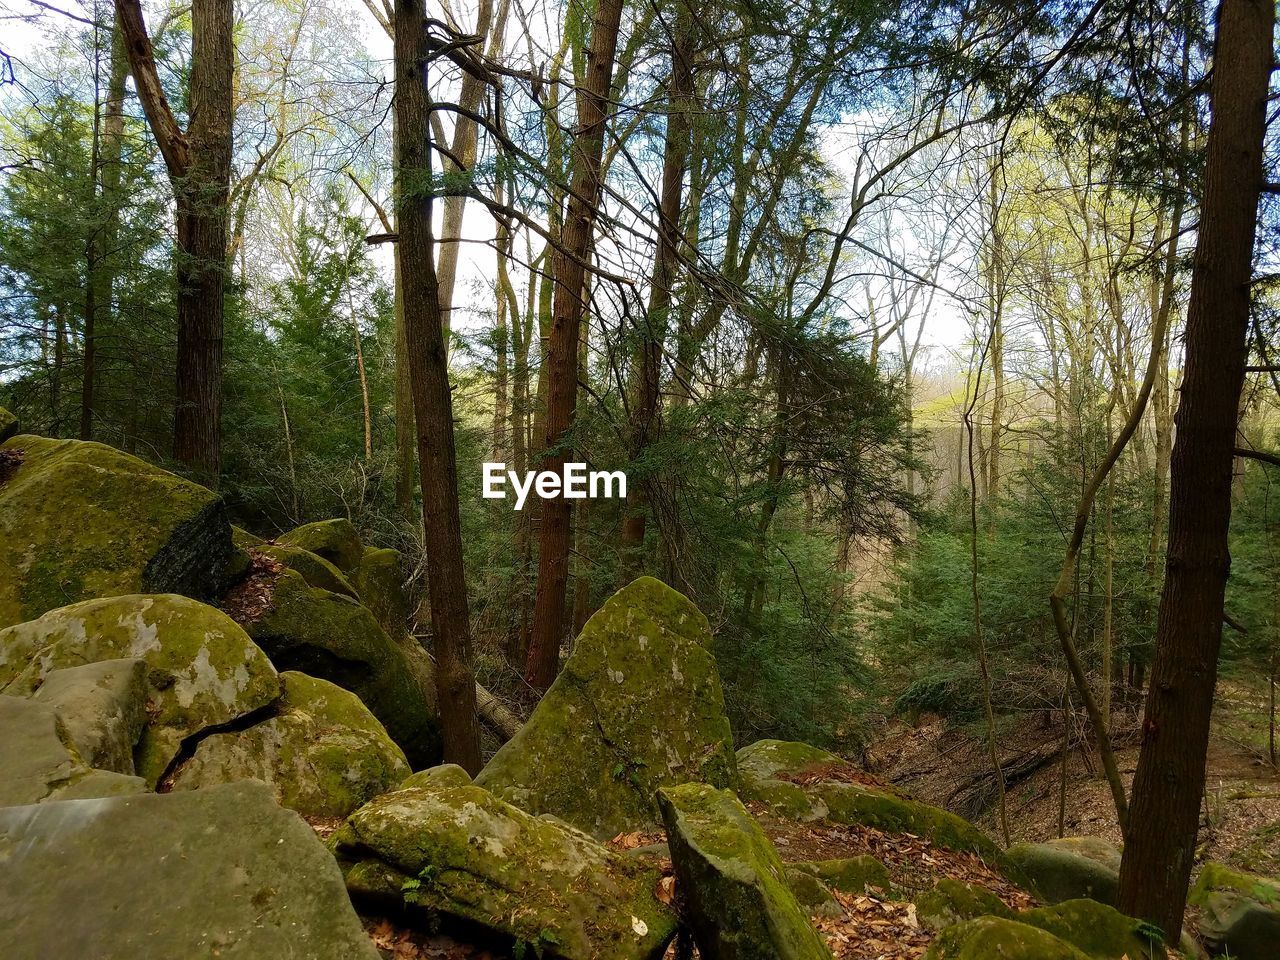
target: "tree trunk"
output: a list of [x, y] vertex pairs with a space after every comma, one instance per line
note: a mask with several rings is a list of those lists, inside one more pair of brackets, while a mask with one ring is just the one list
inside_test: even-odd
[[424, 541], [438, 702], [443, 732], [444, 758], [474, 774], [481, 765], [469, 618], [459, 518], [457, 472], [452, 403], [434, 260], [431, 178], [430, 109], [426, 80], [426, 28], [422, 0], [395, 0], [396, 115], [401, 135], [398, 204], [408, 369], [415, 413], [423, 513]]
[[220, 469], [221, 413], [225, 257], [227, 241], [227, 211], [232, 144], [233, 6], [230, 0], [194, 0], [192, 7], [192, 48], [190, 74], [190, 125], [185, 133], [179, 128], [160, 83], [139, 0], [116, 0], [116, 7], [140, 100], [167, 166], [175, 197], [177, 250], [175, 254], [178, 332], [174, 458], [195, 472], [204, 483], [217, 486]]
[[1222, 0], [1214, 59], [1204, 192], [1187, 317], [1185, 369], [1172, 456], [1166, 577], [1161, 598], [1154, 660], [1119, 884], [1118, 905], [1122, 912], [1157, 924], [1172, 942], [1180, 933], [1195, 849], [1222, 626], [1224, 593], [1229, 569], [1228, 534], [1234, 441], [1247, 352], [1252, 258], [1263, 169], [1262, 157], [1275, 9], [1269, 0]]
[[[579, 327], [583, 313], [584, 261], [588, 252], [602, 192], [600, 175], [609, 91], [617, 46], [622, 8], [622, 0], [601, 0], [595, 14], [585, 78], [578, 96], [578, 132], [572, 147], [572, 188], [561, 244], [553, 254], [555, 282], [551, 329], [546, 360], [548, 391], [543, 469], [559, 473], [567, 458], [560, 447], [567, 439], [575, 418], [578, 375]], [[537, 689], [545, 690], [555, 678], [563, 626], [571, 532], [570, 500], [560, 497], [544, 502], [535, 606], [526, 680]]]
[[[662, 354], [673, 300], [673, 289], [679, 264], [680, 215], [685, 167], [689, 151], [689, 113], [694, 91], [692, 71], [692, 23], [685, 0], [676, 0], [675, 22], [672, 37], [671, 62], [656, 249], [649, 304], [638, 333], [639, 342], [634, 361], [635, 379], [630, 433], [632, 466], [640, 460], [653, 438], [659, 413]], [[633, 471], [628, 488], [629, 496], [621, 535], [624, 579], [629, 579], [639, 570], [648, 513], [648, 470]]]

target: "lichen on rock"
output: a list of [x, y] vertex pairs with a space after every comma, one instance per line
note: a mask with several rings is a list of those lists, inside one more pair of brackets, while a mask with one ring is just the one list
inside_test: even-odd
[[562, 671], [520, 732], [497, 753], [475, 781], [529, 812], [552, 814], [600, 838], [654, 825], [659, 817], [653, 794], [660, 786], [695, 781], [726, 787], [737, 783], [735, 758], [716, 665], [709, 648], [711, 634], [707, 619], [687, 598], [654, 578], [642, 577], [616, 593], [586, 624]]
[[429, 766], [439, 761], [441, 747], [437, 714], [416, 681], [413, 667], [404, 653], [380, 627], [369, 610], [350, 597], [309, 586], [300, 573], [284, 568], [274, 579], [268, 606], [242, 622], [246, 631], [281, 670], [295, 670], [330, 681], [356, 694], [380, 721], [414, 767]]
[[659, 789], [658, 794], [676, 876], [695, 941], [704, 960], [830, 960], [831, 955], [789, 886], [786, 868], [757, 823], [732, 792], [696, 783]]
[[19, 435], [5, 442], [1, 450], [22, 450], [22, 461], [0, 487], [0, 626], [27, 621], [66, 604], [86, 599], [136, 593], [177, 593], [204, 600], [219, 595], [232, 549], [230, 529], [222, 499], [211, 491], [102, 444]]
[[137, 774], [154, 786], [177, 755], [184, 739], [209, 728], [222, 725], [267, 706], [280, 695], [278, 674], [264, 654], [228, 615], [189, 598], [173, 595], [132, 595], [85, 601], [48, 612], [40, 618], [0, 630], [0, 693], [30, 697], [53, 670], [122, 658], [141, 658], [147, 662], [150, 709], [134, 755]]
[[440, 767], [434, 776], [416, 778], [422, 785], [381, 796], [352, 814], [330, 841], [353, 895], [407, 907], [410, 912], [474, 922], [515, 942], [571, 960], [657, 960], [676, 930], [676, 914], [654, 896], [661, 873], [651, 866], [605, 848], [581, 832], [554, 819], [536, 817], [505, 803], [477, 785], [454, 785], [461, 779], [448, 767]]
[[382, 726], [355, 695], [328, 682], [294, 672], [282, 673], [283, 695], [271, 716], [244, 730], [215, 734], [199, 742], [192, 757], [175, 772], [171, 786], [178, 791], [246, 779], [258, 779], [271, 785], [279, 804], [307, 816], [344, 817], [372, 798], [393, 789], [409, 772], [408, 762]]

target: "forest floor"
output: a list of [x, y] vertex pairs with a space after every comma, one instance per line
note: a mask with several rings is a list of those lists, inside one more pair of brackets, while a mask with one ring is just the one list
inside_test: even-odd
[[[1206, 796], [1202, 814], [1198, 860], [1218, 860], [1253, 872], [1280, 875], [1280, 771], [1269, 762], [1267, 744], [1267, 704], [1263, 685], [1241, 679], [1223, 679], [1219, 685], [1207, 765]], [[1001, 762], [1010, 778], [1006, 804], [1011, 841], [1042, 841], [1060, 836], [1091, 835], [1120, 842], [1110, 792], [1096, 755], [1079, 730], [1065, 769], [1066, 795], [1063, 803], [1062, 727], [1043, 716], [1017, 718], [1000, 732]], [[912, 725], [897, 723], [867, 752], [876, 774], [917, 798], [966, 816], [997, 841], [1002, 841], [989, 756], [981, 726], [948, 729], [938, 717], [927, 717]], [[1116, 717], [1117, 763], [1130, 783], [1138, 760], [1140, 716], [1136, 707]]]

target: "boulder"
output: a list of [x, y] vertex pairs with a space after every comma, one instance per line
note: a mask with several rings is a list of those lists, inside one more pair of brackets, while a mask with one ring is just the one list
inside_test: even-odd
[[1167, 953], [1158, 929], [1146, 923], [1126, 916], [1111, 907], [1089, 899], [1075, 899], [1048, 906], [1023, 911], [1016, 916], [1020, 922], [1045, 930], [1076, 947], [1095, 960], [1164, 960]]
[[323, 558], [345, 574], [350, 573], [360, 562], [364, 549], [357, 530], [351, 522], [344, 517], [305, 524], [277, 538], [279, 543], [304, 549]]
[[5, 442], [0, 451], [21, 451], [21, 461], [0, 486], [0, 627], [34, 619], [53, 609], [85, 599], [136, 593], [177, 593], [204, 600], [219, 595], [232, 550], [230, 528], [222, 500], [215, 493], [102, 444], [19, 435]]
[[147, 721], [146, 705], [149, 694], [146, 662], [140, 658], [120, 658], [51, 671], [35, 694], [35, 698], [50, 706], [58, 713], [71, 744], [85, 763], [92, 767], [131, 775], [135, 773], [133, 750], [141, 737]]
[[475, 781], [504, 799], [535, 814], [552, 814], [600, 838], [649, 827], [659, 819], [653, 795], [660, 786], [696, 781], [727, 787], [736, 783], [735, 757], [716, 665], [709, 648], [711, 637], [708, 621], [687, 598], [653, 578], [642, 577], [616, 593], [586, 624], [561, 672], [520, 732], [497, 752]]
[[294, 672], [282, 673], [283, 694], [271, 717], [240, 731], [215, 734], [201, 741], [190, 758], [176, 771], [171, 784], [176, 791], [253, 778], [270, 784], [279, 804], [309, 817], [344, 817], [374, 797], [393, 789], [410, 771], [402, 751], [391, 740], [383, 727], [355, 695], [331, 683]]
[[337, 866], [311, 829], [298, 816], [277, 806], [265, 785], [245, 782], [189, 793], [59, 802], [0, 810], [0, 920], [6, 960], [44, 960], [51, 956], [120, 960], [213, 957], [223, 960], [257, 960], [267, 957], [296, 957], [311, 960], [379, 960], [349, 902]]
[[371, 898], [385, 906], [407, 906], [411, 912], [478, 924], [539, 954], [546, 950], [566, 960], [592, 960], [661, 957], [677, 926], [674, 912], [656, 899], [659, 870], [607, 849], [584, 834], [554, 819], [533, 817], [474, 785], [454, 785], [462, 780], [455, 768], [441, 767], [420, 786], [381, 796], [355, 812], [330, 840], [354, 895]]
[[1072, 945], [1043, 930], [1009, 919], [994, 917], [983, 917], [949, 926], [939, 934], [925, 954], [925, 960], [1038, 960], [1088, 960], [1088, 956]]
[[5, 408], [0, 406], [0, 442], [4, 442], [17, 433], [19, 428], [19, 423], [15, 415]]
[[1200, 909], [1199, 931], [1212, 952], [1225, 953], [1238, 960], [1274, 960], [1280, 940], [1280, 881], [1234, 870], [1220, 863], [1210, 862], [1205, 864], [1190, 893], [1188, 903]]
[[390, 636], [397, 638], [407, 633], [412, 612], [409, 597], [404, 587], [404, 574], [401, 554], [394, 549], [364, 548], [360, 562], [350, 575], [350, 579], [362, 603], [367, 607]]
[[1000, 898], [985, 888], [963, 882], [951, 877], [943, 877], [931, 889], [920, 894], [914, 901], [918, 920], [927, 929], [938, 931], [959, 922], [985, 916], [1012, 918], [1014, 913]]
[[1064, 838], [1044, 843], [1017, 843], [1005, 851], [1005, 869], [1012, 879], [1033, 891], [1041, 900], [1051, 904], [1085, 897], [1114, 907], [1118, 884], [1119, 850], [1101, 838]]
[[807, 917], [844, 917], [845, 911], [829, 887], [814, 875], [790, 865], [785, 865], [785, 879], [788, 887]]
[[830, 960], [831, 954], [787, 884], [787, 873], [779, 856], [738, 798], [730, 791], [695, 783], [659, 789], [658, 796], [686, 918], [703, 960]]
[[890, 886], [890, 876], [887, 867], [873, 856], [861, 855], [857, 857], [816, 861], [801, 861], [788, 864], [788, 868], [806, 872], [820, 880], [830, 889], [851, 895], [864, 893], [873, 887], [888, 890]]
[[309, 586], [301, 574], [286, 568], [274, 576], [269, 605], [241, 623], [279, 670], [295, 670], [330, 681], [358, 695], [404, 752], [413, 768], [428, 766], [439, 761], [441, 745], [437, 715], [418, 684], [408, 658], [378, 624], [369, 610], [350, 597]]
[[280, 694], [279, 680], [269, 660], [231, 619], [216, 609], [184, 597], [172, 595], [133, 595], [86, 601], [51, 611], [38, 619], [0, 630], [0, 693], [31, 697], [55, 670], [123, 658], [141, 658], [148, 666], [147, 721], [133, 755], [137, 774], [154, 787], [189, 736], [230, 723], [272, 703]]
[[462, 767], [455, 764], [445, 764], [413, 773], [404, 779], [398, 788], [402, 790], [422, 787], [429, 788], [447, 788], [469, 786], [473, 783], [472, 778]]
[[284, 544], [266, 544], [252, 549], [299, 573], [310, 586], [336, 593], [358, 600], [357, 592], [342, 572], [326, 559], [305, 549]]
[[926, 838], [937, 846], [956, 851], [976, 854], [995, 866], [1003, 863], [1003, 852], [998, 845], [966, 820], [948, 811], [880, 789], [853, 783], [830, 782], [817, 784], [807, 789], [810, 796], [815, 797], [826, 811], [825, 819], [832, 822], [868, 826], [890, 833], [907, 833]]
[[0, 695], [0, 803], [0, 807], [21, 806], [69, 796], [106, 796], [141, 792], [147, 787], [139, 778], [109, 771], [95, 771], [86, 766], [70, 744], [53, 708], [36, 701]]
[[738, 770], [744, 784], [749, 785], [777, 780], [782, 776], [801, 778], [807, 772], [844, 764], [843, 758], [826, 750], [805, 743], [763, 738], [739, 749], [736, 754]]

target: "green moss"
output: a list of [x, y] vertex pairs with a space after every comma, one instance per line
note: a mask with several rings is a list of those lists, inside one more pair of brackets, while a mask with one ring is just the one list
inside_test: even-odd
[[1021, 912], [1017, 918], [1020, 922], [1045, 930], [1070, 943], [1097, 960], [1164, 960], [1166, 951], [1158, 930], [1143, 922], [1123, 915], [1111, 907], [1088, 899], [1076, 899]]
[[36, 620], [0, 630], [0, 692], [29, 697], [51, 670], [126, 657], [142, 657], [149, 667], [150, 702], [147, 723], [134, 756], [137, 773], [154, 786], [186, 738], [209, 727], [224, 724], [268, 705], [280, 695], [280, 682], [269, 660], [230, 618], [212, 607], [176, 595], [136, 595], [86, 601], [55, 610]]
[[242, 550], [247, 550], [252, 547], [257, 547], [262, 545], [266, 542], [264, 539], [241, 528], [233, 525], [231, 529], [233, 545]]
[[204, 739], [174, 778], [174, 790], [192, 789], [250, 778], [268, 782], [282, 806], [310, 816], [345, 816], [370, 799], [395, 787], [410, 771], [403, 753], [389, 738], [384, 728], [355, 695], [327, 682], [294, 672], [282, 673], [283, 695], [272, 716], [242, 731], [218, 734]]
[[53, 440], [23, 435], [5, 442], [2, 449], [23, 451], [23, 461], [0, 488], [0, 626], [26, 621], [72, 602], [98, 597], [149, 592], [171, 592], [209, 599], [220, 591], [231, 548], [230, 529], [221, 499], [210, 491], [101, 444], [69, 440]]
[[325, 679], [355, 693], [378, 718], [415, 767], [430, 766], [440, 760], [440, 740], [437, 716], [414, 679], [413, 669], [405, 654], [382, 630], [368, 609], [349, 597], [309, 586], [298, 572], [286, 569], [275, 579], [271, 606], [260, 618], [246, 623], [244, 627], [280, 670], [296, 670]]
[[1275, 955], [1275, 945], [1280, 942], [1280, 881], [1235, 870], [1219, 863], [1212, 862], [1205, 864], [1189, 895], [1189, 903], [1199, 909], [1200, 934], [1212, 950], [1245, 960], [1271, 960]]
[[892, 833], [910, 833], [927, 838], [938, 846], [958, 851], [975, 853], [992, 863], [1001, 864], [1003, 855], [999, 847], [971, 824], [956, 815], [920, 802], [856, 784], [844, 783], [824, 783], [815, 785], [810, 792], [821, 798], [828, 810], [826, 818], [835, 822], [854, 823], [873, 827]]
[[757, 741], [738, 750], [736, 755], [738, 768], [744, 782], [755, 783], [777, 780], [779, 774], [797, 775], [810, 768], [823, 765], [838, 765], [846, 762], [831, 752], [803, 743], [766, 739]]
[[16, 416], [4, 407], [0, 407], [0, 442], [7, 440], [18, 432], [19, 424]]
[[365, 548], [360, 563], [350, 575], [351, 581], [362, 603], [368, 607], [378, 621], [393, 639], [407, 633], [411, 613], [409, 599], [404, 588], [404, 575], [401, 553], [391, 549]]
[[265, 545], [258, 548], [260, 552], [289, 568], [299, 573], [310, 586], [357, 599], [357, 592], [339, 569], [322, 557], [302, 548], [281, 544]]
[[345, 863], [352, 893], [384, 892], [395, 877], [403, 877], [401, 894], [411, 907], [479, 923], [516, 941], [555, 943], [554, 954], [571, 959], [659, 957], [675, 930], [675, 915], [653, 896], [661, 873], [647, 864], [608, 850], [583, 834], [556, 821], [532, 816], [473, 786], [443, 787], [440, 776], [432, 786], [402, 790], [380, 797], [354, 813], [335, 837], [334, 852]]
[[423, 788], [432, 789], [444, 789], [472, 785], [472, 779], [463, 768], [455, 764], [445, 764], [414, 773], [408, 777], [400, 784], [399, 789]]
[[696, 780], [728, 787], [737, 783], [735, 758], [718, 675], [709, 650], [710, 628], [706, 619], [688, 599], [655, 579], [645, 577], [616, 593], [586, 624], [562, 672], [519, 733], [501, 749], [475, 781], [530, 812], [552, 814], [596, 836], [607, 837], [655, 823], [658, 816], [653, 794], [659, 786]]
[[1086, 898], [1114, 906], [1118, 881], [1118, 869], [1093, 858], [1102, 854], [1101, 848], [1091, 849], [1081, 845], [1066, 845], [1058, 843], [1018, 843], [1005, 851], [1004, 871], [1011, 879], [1033, 891], [1041, 900], [1050, 903]]
[[1235, 870], [1221, 863], [1211, 861], [1204, 865], [1189, 896], [1189, 902], [1195, 905], [1206, 905], [1211, 894], [1217, 892], [1232, 892], [1268, 907], [1280, 908], [1280, 881]]
[[829, 887], [814, 875], [792, 865], [786, 865], [785, 870], [786, 882], [796, 900], [809, 917], [819, 916], [838, 917], [844, 915], [844, 910], [836, 900]]
[[305, 524], [277, 538], [280, 543], [304, 549], [320, 556], [335, 566], [344, 573], [350, 573], [360, 562], [364, 549], [357, 531], [352, 523], [344, 517]]
[[934, 941], [925, 955], [925, 960], [1035, 960], [1088, 960], [1087, 956], [1075, 947], [1045, 931], [1012, 920], [993, 917], [984, 917], [952, 925], [942, 931]]
[[918, 917], [922, 925], [933, 930], [940, 930], [957, 922], [984, 916], [1011, 918], [1014, 913], [997, 896], [984, 888], [962, 882], [951, 877], [944, 877], [937, 882], [934, 887], [918, 896], [915, 901]]
[[830, 954], [788, 886], [785, 866], [760, 828], [733, 793], [700, 783], [660, 788], [658, 795], [679, 888], [683, 894], [687, 916], [703, 958], [718, 958], [802, 960], [829, 960]]
[[890, 876], [887, 867], [873, 856], [862, 855], [857, 857], [816, 861], [806, 861], [789, 864], [789, 868], [794, 868], [807, 872], [821, 880], [827, 887], [848, 894], [861, 894], [874, 887], [886, 890], [890, 887]]

